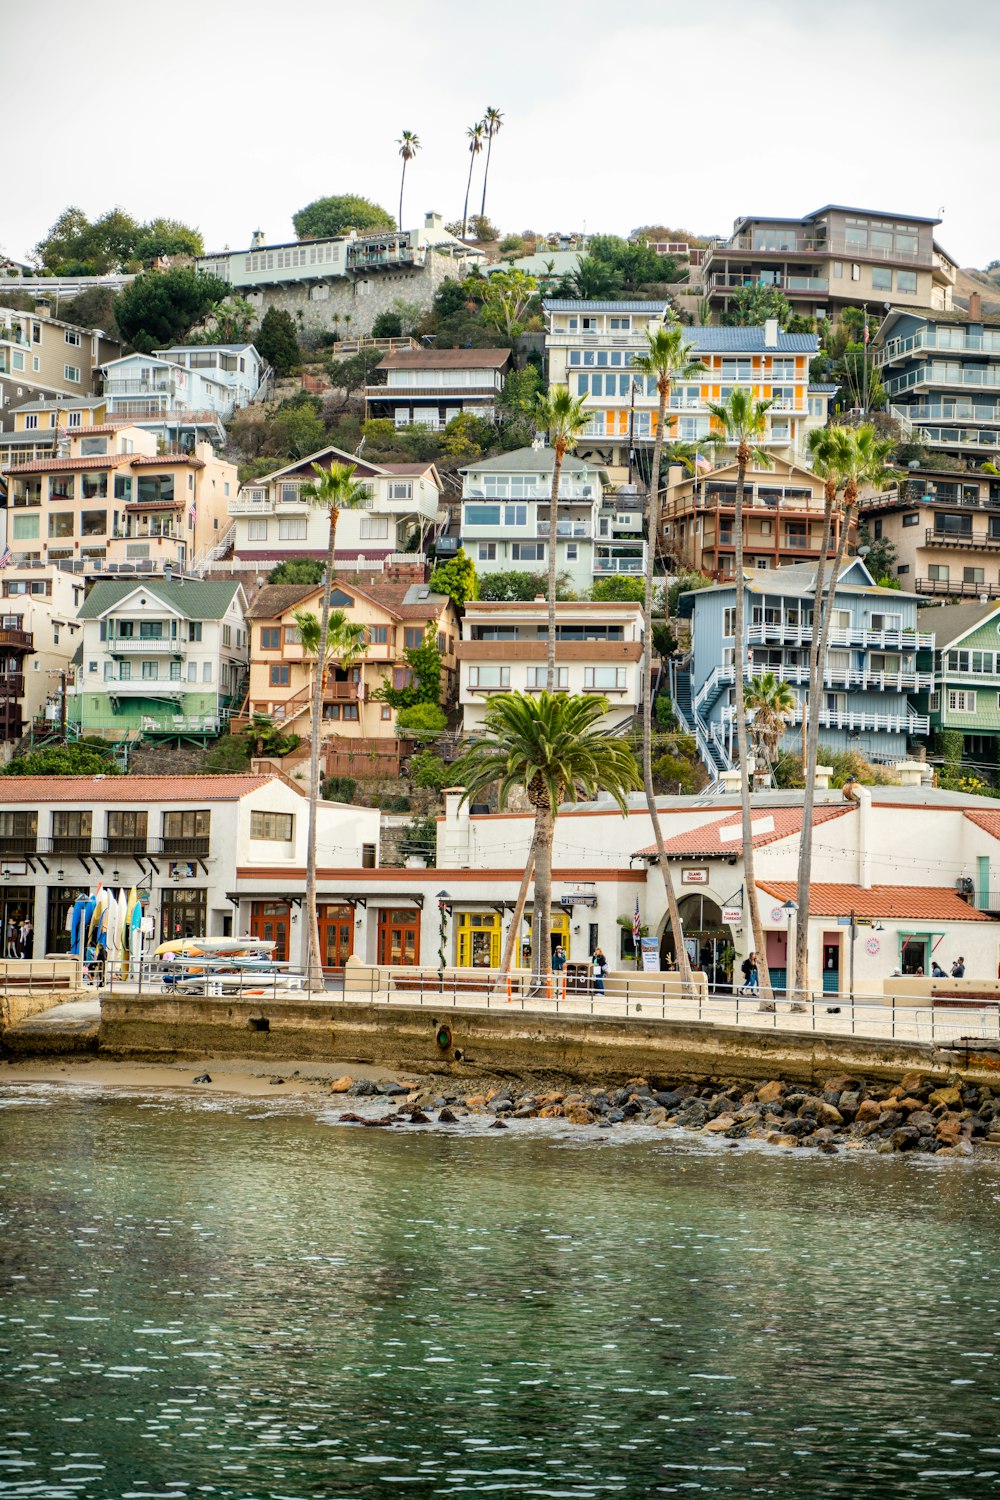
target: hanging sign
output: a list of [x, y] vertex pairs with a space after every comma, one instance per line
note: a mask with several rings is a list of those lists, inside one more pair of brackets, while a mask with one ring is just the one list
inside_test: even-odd
[[723, 925], [734, 926], [741, 926], [743, 919], [743, 912], [741, 907], [722, 907], [722, 921]]

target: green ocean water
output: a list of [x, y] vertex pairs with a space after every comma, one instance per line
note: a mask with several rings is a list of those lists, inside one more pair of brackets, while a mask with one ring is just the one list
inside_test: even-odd
[[532, 1123], [519, 1131], [367, 1130], [339, 1127], [325, 1103], [134, 1096], [41, 1086], [0, 1089], [0, 1495], [38, 1500], [128, 1500], [209, 1495], [245, 1500], [367, 1500], [371, 1497], [630, 1497], [635, 1496], [986, 1497], [1000, 1489], [1000, 1165], [734, 1150], [657, 1133], [600, 1134]]

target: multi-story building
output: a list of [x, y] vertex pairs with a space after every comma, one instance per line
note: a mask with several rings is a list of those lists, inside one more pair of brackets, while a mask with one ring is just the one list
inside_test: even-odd
[[[595, 414], [578, 447], [579, 455], [607, 465], [621, 478], [631, 478], [634, 467], [648, 474], [649, 452], [656, 435], [659, 398], [654, 378], [633, 376], [632, 359], [648, 350], [647, 336], [665, 324], [666, 304], [658, 302], [588, 302], [548, 299], [543, 304], [547, 318], [546, 344], [550, 383], [566, 385], [574, 396], [582, 396]], [[684, 327], [684, 339], [705, 369], [690, 380], [674, 382], [668, 401], [669, 428], [664, 440], [696, 442], [717, 436], [718, 425], [707, 404], [724, 402], [731, 389], [739, 385], [771, 403], [762, 444], [792, 459], [804, 450], [808, 429], [826, 422], [826, 399], [817, 390], [810, 398], [809, 363], [819, 347], [816, 335], [784, 333], [774, 318], [759, 327]]]
[[135, 565], [185, 567], [220, 544], [226, 530], [228, 505], [237, 488], [236, 466], [216, 457], [210, 444], [199, 444], [195, 452], [160, 452], [155, 434], [124, 423], [71, 427], [58, 437], [58, 456], [19, 462], [3, 471], [7, 492], [0, 516], [1, 544], [9, 547], [18, 561], [41, 563], [75, 563], [83, 567]]
[[233, 410], [251, 404], [254, 400], [263, 398], [262, 383], [266, 382], [268, 371], [266, 363], [252, 343], [205, 345], [176, 345], [153, 351], [155, 357], [207, 378], [216, 384], [225, 387], [229, 393], [229, 407], [221, 414], [230, 415]]
[[912, 442], [971, 464], [1000, 456], [1000, 316], [983, 313], [980, 293], [973, 292], [967, 310], [892, 306], [877, 334], [876, 360], [881, 373], [891, 410]]
[[97, 390], [99, 367], [119, 353], [121, 346], [97, 329], [85, 329], [49, 316], [47, 304], [40, 304], [35, 312], [29, 313], [0, 306], [0, 409], [43, 398], [84, 396]]
[[775, 288], [786, 296], [797, 313], [809, 318], [836, 321], [843, 307], [872, 304], [873, 311], [885, 304], [949, 308], [958, 267], [933, 238], [938, 219], [827, 205], [800, 219], [745, 216], [736, 220], [731, 238], [710, 244], [702, 266], [704, 290], [716, 315], [727, 312], [734, 294], [742, 287], [757, 285]]
[[[484, 459], [462, 470], [463, 482], [460, 542], [481, 573], [508, 571], [545, 572], [547, 564], [550, 528], [549, 514], [554, 456], [551, 448], [536, 446]], [[606, 474], [592, 463], [571, 454], [565, 457], [561, 471], [557, 523], [557, 571], [567, 576], [574, 590], [590, 590], [595, 578], [644, 573], [646, 554], [642, 511], [634, 494], [617, 497], [605, 491]]]
[[386, 384], [371, 384], [366, 388], [367, 416], [392, 420], [397, 428], [416, 425], [435, 431], [444, 429], [450, 421], [464, 413], [491, 420], [513, 355], [506, 349], [448, 349], [421, 348], [389, 352], [375, 369], [386, 373]]
[[[432, 593], [426, 585], [377, 581], [363, 586], [337, 576], [330, 592], [330, 605], [364, 628], [364, 653], [345, 666], [335, 653], [327, 670], [323, 699], [323, 733], [363, 757], [368, 750], [381, 755], [396, 742], [396, 709], [372, 696], [386, 682], [397, 688], [408, 686], [413, 676], [405, 652], [422, 644], [429, 633], [436, 638], [442, 662], [441, 701], [445, 708], [454, 700], [458, 619], [454, 603], [449, 597]], [[257, 593], [248, 612], [250, 631], [250, 666], [247, 716], [261, 715], [305, 738], [311, 735], [315, 660], [304, 651], [295, 617], [299, 612], [319, 616], [322, 587], [267, 585]]]
[[[562, 602], [557, 602], [556, 690], [576, 694], [602, 694], [609, 699], [609, 710], [602, 723], [609, 729], [621, 728], [631, 720], [641, 705], [643, 652], [642, 606], [636, 603]], [[545, 600], [531, 602], [470, 602], [465, 609], [459, 646], [459, 698], [466, 732], [481, 727], [493, 693], [501, 692], [539, 692], [547, 686], [547, 616]]]
[[878, 587], [859, 558], [844, 565], [835, 590], [822, 702], [814, 708], [808, 703], [809, 649], [812, 638], [815, 565], [803, 564], [747, 574], [745, 639], [740, 645], [735, 640], [735, 582], [681, 595], [679, 615], [691, 620], [692, 648], [689, 659], [676, 669], [673, 693], [675, 710], [684, 727], [696, 737], [700, 755], [713, 776], [733, 766], [738, 655], [744, 656], [748, 679], [771, 673], [791, 686], [798, 700], [783, 741], [790, 749], [800, 744], [803, 714], [818, 709], [822, 745], [835, 749], [855, 748], [874, 761], [903, 759], [910, 738], [926, 735], [930, 721], [912, 706], [909, 695], [933, 686], [933, 674], [917, 669], [917, 651], [934, 649], [934, 631], [923, 629], [916, 595]]
[[[145, 353], [132, 353], [104, 366], [104, 392], [110, 418], [142, 426], [177, 443], [184, 440], [188, 445], [200, 438], [220, 443], [224, 440], [224, 422], [234, 408], [234, 388], [219, 377], [219, 370], [211, 366], [190, 368], [176, 360]], [[210, 355], [219, 351], [205, 351]]]
[[438, 523], [441, 483], [433, 462], [375, 465], [330, 446], [243, 485], [229, 503], [229, 514], [235, 524], [234, 555], [252, 565], [298, 557], [326, 557], [330, 527], [325, 509], [311, 505], [301, 488], [316, 480], [314, 465], [327, 470], [334, 464], [353, 467], [355, 480], [365, 485], [369, 496], [363, 507], [340, 510], [337, 531], [337, 562], [385, 559], [406, 551], [418, 537], [417, 558], [423, 553], [423, 540], [431, 536]]
[[957, 731], [963, 735], [963, 759], [995, 768], [1000, 737], [1000, 604], [971, 601], [922, 609], [920, 623], [934, 628], [934, 650], [924, 649], [917, 654], [920, 670], [933, 672], [933, 686], [920, 693], [920, 708], [928, 714], [930, 733], [936, 737], [943, 732]]
[[102, 425], [106, 420], [106, 404], [102, 396], [42, 399], [6, 409], [4, 414], [13, 424], [11, 429], [0, 430], [0, 472], [20, 462], [57, 456], [61, 442], [65, 442], [73, 429]]
[[72, 663], [82, 628], [76, 618], [85, 594], [84, 580], [57, 568], [27, 569], [8, 565], [0, 574], [0, 739], [6, 742], [7, 752], [34, 721], [47, 719], [57, 724], [66, 722], [68, 697], [76, 676]]
[[215, 252], [196, 259], [197, 268], [224, 280], [261, 312], [274, 305], [290, 311], [304, 327], [334, 329], [346, 336], [368, 334], [378, 313], [390, 312], [401, 299], [429, 310], [437, 287], [447, 278], [461, 279], [474, 265], [485, 261], [485, 254], [446, 231], [441, 214], [427, 213], [422, 227], [360, 234], [352, 230], [342, 235], [274, 244], [266, 244], [262, 231], [256, 231], [247, 250]]
[[[818, 557], [821, 550], [825, 501], [823, 481], [807, 468], [778, 458], [771, 469], [749, 468], [744, 482], [743, 542], [746, 567], [763, 570]], [[733, 462], [708, 472], [690, 476], [674, 468], [661, 507], [662, 551], [676, 571], [696, 570], [719, 579], [735, 575], [735, 508], [737, 469]], [[836, 554], [840, 525], [840, 509], [836, 506], [829, 555]]]
[[892, 570], [903, 587], [921, 595], [949, 598], [1000, 598], [1000, 478], [982, 473], [957, 473], [953, 470], [920, 469], [913, 469], [898, 485], [861, 501], [861, 519], [870, 543], [888, 543], [894, 551]]
[[118, 739], [133, 731], [139, 734], [205, 738], [219, 733], [245, 696], [248, 655], [245, 597], [240, 583], [168, 577], [140, 580], [100, 580], [91, 588], [78, 614], [83, 626], [81, 662], [73, 713], [83, 733]]
[[[270, 775], [237, 775], [0, 777], [0, 913], [4, 922], [31, 917], [35, 930], [34, 955], [66, 953], [69, 941], [68, 917], [78, 893], [98, 884], [142, 890], [144, 911], [155, 919], [155, 942], [177, 935], [227, 936], [248, 933], [275, 941], [274, 956], [281, 961], [304, 962], [305, 923], [299, 921], [303, 893], [288, 895], [306, 861], [308, 812], [304, 794], [291, 780]], [[378, 865], [379, 813], [374, 809], [320, 802], [317, 826], [318, 864], [371, 869]], [[324, 960], [341, 963], [342, 902], [323, 903], [320, 918]]]

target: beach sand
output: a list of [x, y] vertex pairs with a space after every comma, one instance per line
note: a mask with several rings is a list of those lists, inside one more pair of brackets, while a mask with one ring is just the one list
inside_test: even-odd
[[[171, 1088], [247, 1096], [304, 1095], [327, 1091], [331, 1081], [346, 1075], [352, 1078], [420, 1084], [411, 1074], [401, 1075], [382, 1068], [355, 1063], [282, 1060], [273, 1067], [263, 1067], [259, 1061], [211, 1058], [170, 1063], [117, 1062], [89, 1058], [63, 1058], [48, 1060], [0, 1061], [0, 1086], [36, 1083], [86, 1085], [99, 1089], [154, 1091]], [[195, 1084], [194, 1079], [207, 1073], [212, 1081], [208, 1084]], [[283, 1082], [271, 1084], [272, 1077]]]

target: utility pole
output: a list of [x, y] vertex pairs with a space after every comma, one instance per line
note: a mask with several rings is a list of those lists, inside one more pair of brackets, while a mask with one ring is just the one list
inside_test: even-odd
[[867, 417], [868, 399], [868, 347], [869, 337], [867, 303], [863, 303], [863, 312], [864, 322], [862, 340], [863, 338], [863, 405], [862, 416]]
[[[633, 378], [630, 388], [629, 438], [628, 471], [628, 484], [632, 484], [633, 480], [634, 458], [635, 454], [634, 443], [634, 416], [635, 410], [634, 403], [635, 399], [636, 383]], [[657, 483], [657, 492], [659, 487]]]

